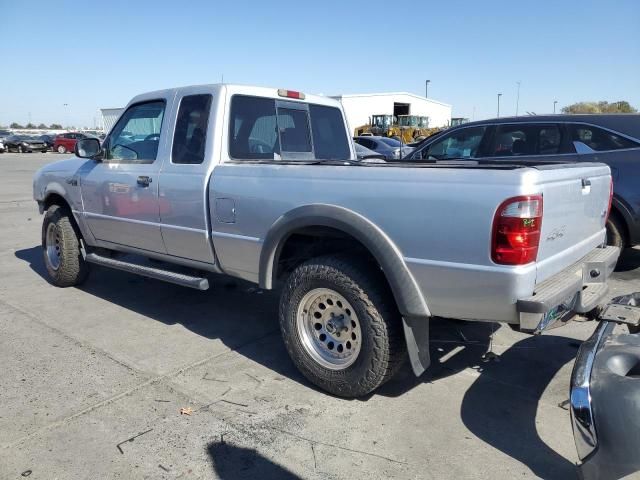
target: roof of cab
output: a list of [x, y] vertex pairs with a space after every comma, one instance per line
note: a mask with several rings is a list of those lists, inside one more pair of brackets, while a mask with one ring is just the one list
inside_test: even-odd
[[[133, 98], [129, 104], [150, 100], [154, 98], [170, 96], [175, 93], [179, 93], [183, 94], [192, 90], [197, 90], [202, 91], [203, 88], [210, 88], [212, 93], [224, 90], [230, 95], [238, 94], [280, 99], [293, 102], [311, 103], [329, 106], [340, 107], [341, 105], [339, 101], [325, 96], [309, 94], [302, 92], [305, 96], [304, 100], [280, 96], [278, 93], [279, 88], [264, 87], [236, 84], [216, 83], [218, 84], [192, 85], [143, 93]], [[285, 89], [289, 91], [294, 89]]]

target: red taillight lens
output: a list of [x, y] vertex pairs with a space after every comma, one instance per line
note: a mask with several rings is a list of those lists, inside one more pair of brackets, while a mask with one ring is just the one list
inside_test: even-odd
[[494, 218], [491, 256], [495, 263], [507, 265], [523, 265], [536, 261], [539, 246], [543, 209], [543, 199], [541, 195], [513, 197], [507, 200], [498, 207]]

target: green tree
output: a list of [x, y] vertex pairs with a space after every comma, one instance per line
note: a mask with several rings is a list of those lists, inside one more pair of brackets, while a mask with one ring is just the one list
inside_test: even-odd
[[45, 124], [41, 123], [36, 127], [39, 129], [46, 129], [48, 128]]
[[14, 122], [10, 124], [10, 128], [15, 129], [20, 129], [24, 128], [23, 126], [15, 122]]
[[573, 114], [611, 113], [635, 113], [638, 111], [626, 101], [611, 102], [603, 101], [597, 102], [579, 102], [562, 108], [562, 113]]
[[61, 124], [53, 123], [48, 127], [51, 129], [57, 130], [61, 130], [63, 128]]
[[35, 129], [36, 127], [33, 123], [29, 122], [25, 127], [25, 128], [30, 129]]

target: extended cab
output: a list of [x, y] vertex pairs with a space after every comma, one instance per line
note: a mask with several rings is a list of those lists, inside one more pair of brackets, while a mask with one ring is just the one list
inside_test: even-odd
[[[607, 282], [620, 250], [603, 246], [611, 193], [610, 168], [603, 164], [424, 160], [396, 163], [357, 161], [341, 105], [332, 99], [286, 90], [230, 85], [205, 85], [151, 92], [133, 98], [102, 144], [91, 138], [78, 141], [75, 157], [47, 165], [34, 175], [34, 196], [45, 216], [42, 233], [44, 260], [53, 284], [63, 287], [81, 284], [93, 263], [200, 289], [208, 289], [208, 274], [226, 274], [254, 282], [266, 290], [281, 287], [280, 321], [284, 342], [296, 366], [316, 385], [345, 397], [366, 395], [392, 376], [407, 354], [417, 375], [429, 365], [428, 325], [431, 316], [510, 323], [526, 331], [539, 332], [550, 323], [595, 309], [607, 293]], [[166, 262], [148, 265], [145, 257]]]

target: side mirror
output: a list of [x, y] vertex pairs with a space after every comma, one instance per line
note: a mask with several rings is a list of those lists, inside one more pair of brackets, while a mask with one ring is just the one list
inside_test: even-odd
[[93, 138], [85, 138], [77, 141], [74, 149], [75, 155], [81, 158], [84, 158], [100, 160], [102, 151], [99, 139]]

